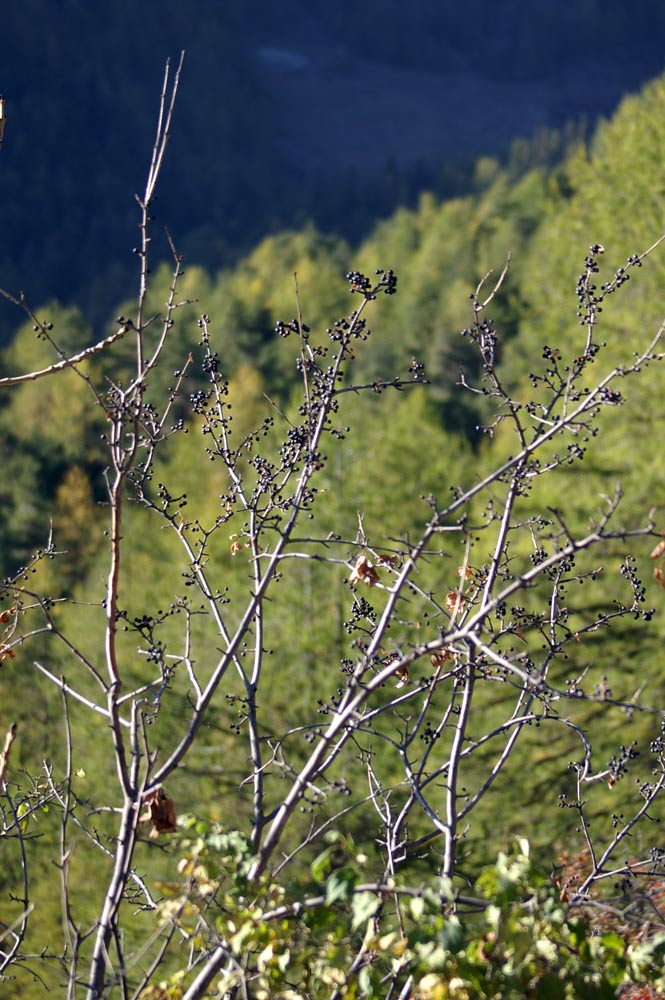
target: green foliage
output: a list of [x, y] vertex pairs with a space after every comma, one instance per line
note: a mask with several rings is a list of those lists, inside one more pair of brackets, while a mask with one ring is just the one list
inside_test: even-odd
[[323, 329], [346, 308], [346, 297], [343, 276], [349, 255], [348, 247], [342, 240], [322, 236], [311, 226], [297, 232], [268, 237], [232, 271], [221, 273], [212, 293], [208, 309], [220, 334], [220, 353], [226, 370], [233, 372], [242, 362], [259, 370], [272, 392], [282, 396], [289, 395], [297, 379], [291, 343], [274, 336], [277, 320], [288, 321], [296, 313], [296, 292], [311, 329]]
[[[48, 470], [79, 461], [89, 464], [100, 457], [99, 433], [103, 422], [98, 418], [91, 422], [87, 416], [91, 395], [89, 386], [74, 371], [64, 371], [59, 378], [24, 382], [7, 395], [0, 412], [3, 425], [14, 440], [18, 449], [32, 451]], [[19, 328], [11, 345], [2, 353], [2, 374], [12, 375], [43, 369], [59, 361], [61, 356], [54, 348], [54, 343], [64, 356], [89, 345], [93, 334], [76, 308], [65, 309], [54, 303], [39, 311], [38, 320], [52, 325], [51, 335], [53, 343], [49, 343], [34, 330], [33, 324], [29, 321]], [[84, 374], [90, 371], [89, 366], [82, 369]]]
[[[0, 530], [4, 538], [3, 568], [8, 573], [18, 560], [26, 559], [30, 546], [45, 545], [44, 518], [67, 471], [77, 465], [93, 480], [103, 460], [103, 450], [100, 440], [103, 421], [99, 415], [89, 416], [92, 393], [84, 378], [72, 371], [64, 371], [59, 378], [25, 382], [6, 395], [0, 408], [0, 435], [6, 454], [4, 483], [7, 494], [4, 508], [7, 515]], [[11, 345], [3, 351], [1, 362], [3, 375], [10, 376], [46, 368], [60, 360], [63, 355], [89, 345], [92, 338], [90, 330], [77, 309], [68, 309], [52, 304], [39, 312], [38, 321], [50, 324], [51, 344], [27, 322], [19, 328]], [[89, 376], [91, 369], [89, 364], [81, 368], [81, 374]]]
[[[205, 304], [209, 301], [212, 285], [211, 278], [201, 266], [179, 267], [177, 294], [173, 290], [173, 268], [165, 263], [158, 267], [150, 282], [145, 300], [145, 317], [148, 322], [145, 340], [147, 354], [152, 355], [163, 338], [166, 311], [170, 300], [174, 300], [173, 316], [177, 318], [179, 337], [168, 338], [159, 356], [159, 363], [153, 367], [147, 380], [147, 392], [150, 399], [156, 403], [166, 398], [175, 382], [174, 372], [185, 368], [190, 351], [194, 350], [200, 339], [200, 332], [197, 323]], [[106, 361], [105, 378], [111, 378], [122, 384], [128, 382], [135, 363], [136, 347], [134, 337], [127, 335], [114, 345]], [[130, 299], [121, 303], [113, 312], [114, 319], [106, 333], [113, 333], [118, 327], [116, 316], [135, 318], [135, 303]]]
[[[182, 950], [208, 950], [212, 941], [224, 940], [232, 959], [229, 971], [216, 981], [214, 996], [223, 996], [238, 983], [251, 982], [252, 996], [303, 1000], [329, 997], [331, 989], [348, 998], [384, 996], [387, 988], [408, 990], [421, 1000], [520, 1000], [526, 996], [548, 1000], [608, 1000], [632, 983], [653, 984], [657, 990], [665, 987], [665, 934], [643, 942], [630, 945], [613, 931], [597, 932], [583, 912], [566, 906], [550, 877], [533, 863], [527, 840], [521, 839], [478, 874], [471, 902], [459, 899], [465, 917], [452, 911], [458, 892], [451, 884], [435, 879], [415, 891], [399, 879], [373, 889], [367, 882], [366, 858], [348, 837], [330, 830], [327, 848], [311, 863], [313, 885], [284, 886], [265, 878], [258, 892], [247, 884], [250, 848], [240, 833], [183, 816], [178, 847], [177, 879], [163, 886], [166, 894], [155, 915], [160, 929], [176, 926], [185, 943]], [[181, 997], [195, 974], [182, 967], [142, 994], [144, 1000]], [[360, 947], [361, 960], [349, 971], [348, 956]]]
[[[652, 214], [661, 193], [662, 81], [629, 103], [599, 133], [589, 158], [581, 150], [563, 172], [534, 170], [514, 182], [495, 163], [478, 165], [476, 196], [440, 205], [429, 195], [382, 225], [356, 256], [362, 267], [379, 260], [399, 268], [399, 296], [374, 303], [372, 338], [362, 333], [336, 387], [334, 416], [316, 456], [302, 456], [293, 443], [311, 418], [309, 396], [325, 369], [307, 365], [335, 317], [350, 307], [341, 276], [348, 267], [348, 247], [311, 229], [267, 239], [244, 262], [214, 278], [192, 267], [179, 279], [174, 337], [146, 381], [145, 399], [172, 407], [160, 449], [121, 520], [124, 550], [115, 641], [126, 691], [139, 691], [146, 749], [136, 757], [152, 766], [175, 750], [195, 702], [193, 674], [203, 686], [213, 675], [228, 636], [195, 598], [198, 570], [212, 567], [228, 635], [238, 629], [289, 510], [282, 493], [257, 542], [257, 509], [242, 509], [234, 475], [263, 503], [266, 454], [277, 464], [285, 440], [302, 462], [315, 461], [313, 492], [303, 502], [299, 532], [282, 551], [269, 598], [260, 608], [268, 682], [260, 691], [266, 816], [274, 820], [287, 784], [332, 722], [355, 662], [391, 600], [397, 576], [434, 512], [516, 452], [510, 418], [497, 423], [491, 440], [478, 445], [476, 425], [492, 414], [486, 381], [462, 404], [456, 383], [461, 362], [472, 385], [480, 370], [470, 290], [512, 250], [516, 264], [492, 305], [498, 373], [531, 408], [519, 408], [529, 435], [565, 419], [566, 407], [581, 400], [601, 372], [644, 345], [643, 328], [654, 329], [663, 268], [656, 253], [620, 272], [598, 251], [580, 256], [577, 235], [591, 230], [608, 244], [608, 257], [651, 241]], [[622, 532], [589, 554], [576, 553], [557, 576], [556, 564], [494, 608], [473, 633], [527, 676], [548, 655], [549, 694], [505, 671], [500, 660], [480, 664], [457, 777], [466, 803], [484, 797], [460, 840], [467, 853], [453, 879], [432, 874], [441, 867], [438, 847], [413, 853], [388, 872], [386, 841], [377, 835], [376, 802], [393, 817], [408, 799], [413, 742], [437, 775], [444, 795], [456, 725], [403, 738], [422, 703], [436, 720], [458, 715], [464, 676], [454, 652], [426, 647], [476, 607], [490, 572], [503, 521], [497, 511], [510, 508], [516, 519], [498, 578], [521, 581], [607, 512], [608, 479], [632, 479], [624, 523], [636, 530], [662, 492], [662, 472], [653, 457], [661, 416], [657, 367], [649, 358], [638, 378], [617, 382], [627, 403], [608, 398], [596, 424], [580, 424], [579, 447], [561, 459], [559, 436], [544, 446], [521, 480], [498, 475], [483, 509], [470, 500], [460, 521], [444, 518], [367, 678], [405, 651], [414, 658], [398, 678], [387, 675], [367, 706], [378, 717], [354, 735], [354, 752], [330, 765], [330, 785], [313, 789], [281, 842], [289, 877], [282, 877], [279, 863], [251, 879], [253, 793], [247, 774], [248, 719], [257, 706], [239, 668], [211, 705], [187, 762], [169, 777], [169, 800], [188, 813], [169, 851], [146, 836], [136, 849], [158, 899], [156, 914], [130, 911], [131, 893], [122, 906], [131, 948], [178, 941], [142, 1000], [182, 997], [211, 952], [223, 945], [229, 958], [211, 987], [211, 997], [249, 984], [254, 997], [379, 997], [400, 992], [422, 999], [617, 997], [631, 983], [664, 984], [662, 936], [651, 928], [645, 940], [597, 921], [579, 898], [571, 904], [540, 866], [557, 842], [581, 843], [588, 820], [603, 843], [658, 785], [663, 765], [659, 709], [639, 714], [643, 685], [657, 707], [664, 685], [657, 668], [663, 631], [650, 606], [663, 606], [657, 584], [644, 585], [651, 564], [649, 533]], [[102, 471], [111, 416], [88, 417], [92, 384], [111, 409], [110, 381], [127, 386], [136, 360], [132, 335], [114, 345], [104, 366], [91, 359], [79, 372], [23, 383], [0, 409], [0, 441], [4, 452], [2, 561], [6, 576], [24, 562], [52, 515], [55, 550], [29, 564], [28, 601], [5, 612], [20, 623], [28, 610], [42, 615], [28, 655], [22, 641], [7, 655], [2, 636], [2, 711], [20, 720], [21, 742], [12, 774], [28, 856], [47, 871], [46, 853], [56, 851], [55, 802], [70, 794], [71, 817], [95, 828], [66, 862], [73, 894], [88, 876], [109, 869], [120, 805], [110, 723], [69, 698], [68, 726], [85, 759], [67, 762], [62, 687], [71, 683], [83, 699], [99, 699], [110, 553], [99, 536]], [[570, 321], [569, 298], [547, 289], [569, 286], [586, 265], [587, 283], [579, 301], [611, 307], [604, 340], [580, 356], [588, 332]], [[58, 355], [25, 326], [2, 358], [9, 373], [50, 365]], [[39, 875], [33, 928], [35, 953], [48, 945], [56, 953], [54, 927], [60, 925], [47, 876]], [[163, 268], [148, 293], [148, 354], [160, 339], [173, 277]], [[91, 342], [78, 311], [49, 307], [53, 336], [64, 351]], [[389, 384], [415, 357], [426, 361], [434, 389]], [[489, 863], [511, 828], [529, 829], [532, 848], [524, 840]], [[408, 837], [430, 844], [428, 812], [413, 816]], [[501, 760], [508, 730], [522, 711], [519, 751]], [[385, 789], [385, 800], [369, 796], [345, 808], [349, 786]], [[26, 682], [31, 657], [45, 664], [56, 683]], [[213, 418], [202, 386], [215, 382], [226, 417]], [[10, 850], [3, 890], [17, 892], [16, 851]], [[647, 186], [628, 187], [638, 148]], [[78, 905], [79, 926], [97, 920], [92, 900]], [[236, 663], [245, 665], [256, 653], [251, 632]], [[368, 560], [375, 576], [352, 580], [360, 559]], [[565, 394], [572, 371], [579, 376], [579, 398]], [[559, 410], [538, 408], [559, 387]], [[587, 786], [591, 740], [598, 774]], [[632, 780], [638, 752], [646, 777]], [[381, 707], [405, 687], [404, 703]], [[540, 474], [549, 464], [563, 464], [552, 478]], [[51, 604], [55, 595], [73, 593], [75, 601]]]
[[[569, 296], [580, 272], [582, 258], [591, 242], [608, 247], [608, 259], [602, 259], [598, 284], [611, 281], [619, 268], [626, 269], [626, 259], [661, 236], [656, 220], [662, 217], [665, 192], [660, 166], [665, 140], [662, 111], [665, 100], [665, 82], [661, 77], [646, 87], [641, 95], [624, 99], [614, 118], [600, 126], [588, 151], [582, 148], [550, 180], [546, 209], [524, 268], [523, 293], [530, 310], [520, 323], [520, 335], [510, 356], [510, 371], [523, 380], [526, 373], [522, 358], [536, 356], [543, 344], [552, 343], [567, 348], [583, 339], [583, 332], [575, 328], [569, 308]], [[650, 258], [638, 282], [632, 281], [612, 305], [612, 317], [606, 333], [607, 355], [614, 361], [644, 329], [656, 329], [662, 318], [660, 295], [665, 265], [660, 254]]]
[[480, 195], [438, 204], [430, 195], [422, 195], [417, 211], [400, 210], [393, 219], [379, 225], [371, 238], [361, 247], [358, 256], [360, 269], [367, 268], [373, 259], [389, 260], [399, 274], [402, 291], [392, 309], [379, 302], [378, 313], [382, 334], [358, 354], [357, 377], [377, 378], [392, 370], [404, 370], [413, 355], [423, 362], [434, 387], [434, 398], [441, 402], [443, 423], [449, 428], [464, 431], [470, 438], [477, 439], [477, 426], [483, 419], [483, 409], [457, 391], [461, 367], [472, 380], [478, 371], [478, 360], [470, 346], [460, 339], [459, 332], [470, 323], [469, 295], [487, 272], [499, 271], [511, 253], [514, 261], [506, 289], [492, 314], [507, 339], [512, 337], [524, 304], [520, 288], [523, 267], [529, 255], [529, 242], [542, 215], [547, 182], [545, 173], [534, 169], [515, 184], [495, 164], [490, 181]]

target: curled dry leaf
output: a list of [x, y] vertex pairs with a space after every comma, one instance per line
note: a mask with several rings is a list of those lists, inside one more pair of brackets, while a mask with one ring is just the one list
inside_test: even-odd
[[[409, 670], [408, 665], [403, 664], [395, 668], [395, 675], [398, 679], [396, 686], [398, 688], [404, 687], [409, 681]], [[382, 663], [384, 666], [388, 666], [394, 663], [399, 663], [401, 657], [399, 653], [395, 652], [389, 654], [383, 658]]]
[[230, 552], [233, 557], [235, 555], [243, 549], [243, 542], [239, 540], [237, 534], [233, 533], [235, 534], [230, 535], [229, 538], [231, 542], [230, 547]]
[[653, 577], [661, 588], [665, 587], [665, 580], [662, 567], [659, 566], [654, 569]]
[[656, 559], [662, 556], [665, 552], [665, 539], [657, 544], [651, 552], [650, 555], [651, 559]]
[[142, 799], [142, 804], [146, 809], [139, 818], [139, 822], [149, 822], [153, 825], [150, 834], [150, 839], [156, 839], [160, 833], [171, 833], [177, 831], [177, 822], [174, 801], [166, 795], [162, 786], [145, 795]]
[[454, 659], [454, 653], [449, 649], [443, 649], [430, 653], [430, 660], [432, 665], [438, 668], [443, 666], [446, 662]]
[[445, 605], [446, 609], [449, 613], [453, 614], [464, 609], [465, 602], [459, 590], [455, 589], [447, 593], [445, 599]]
[[244, 542], [239, 539], [237, 534], [235, 533], [229, 536], [230, 542], [231, 540], [230, 551], [231, 555], [233, 556], [244, 549], [250, 548], [250, 542]]
[[371, 561], [364, 555], [360, 555], [357, 559], [349, 579], [351, 586], [355, 586], [358, 582], [362, 582], [371, 587], [375, 585], [379, 580], [379, 574]]
[[395, 673], [398, 679], [396, 686], [397, 689], [404, 687], [409, 681], [409, 670], [407, 665], [402, 665], [396, 669]]
[[15, 650], [10, 646], [8, 641], [13, 635], [16, 629], [18, 614], [18, 610], [15, 606], [5, 610], [0, 613], [0, 625], [6, 626], [1, 630], [0, 647], [0, 664], [6, 659], [13, 659], [15, 656]]

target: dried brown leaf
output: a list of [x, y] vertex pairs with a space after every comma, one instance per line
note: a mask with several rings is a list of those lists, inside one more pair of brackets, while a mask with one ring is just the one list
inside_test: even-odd
[[464, 609], [465, 603], [460, 591], [456, 589], [447, 593], [445, 599], [445, 606], [450, 614], [455, 614], [456, 612], [460, 612]]
[[139, 822], [148, 822], [152, 824], [150, 839], [156, 839], [160, 833], [171, 833], [177, 831], [177, 820], [174, 801], [166, 795], [164, 789], [160, 787], [142, 798], [142, 805], [146, 807], [145, 811], [139, 818]]
[[656, 559], [662, 556], [665, 552], [665, 539], [664, 539], [658, 543], [651, 552], [650, 555], [651, 559]]
[[371, 561], [364, 555], [360, 555], [357, 559], [349, 579], [351, 586], [355, 586], [358, 582], [362, 582], [371, 587], [378, 583], [380, 579], [378, 572]]
[[430, 660], [433, 666], [439, 668], [443, 666], [445, 662], [449, 661], [454, 659], [454, 653], [449, 649], [443, 649], [430, 653]]

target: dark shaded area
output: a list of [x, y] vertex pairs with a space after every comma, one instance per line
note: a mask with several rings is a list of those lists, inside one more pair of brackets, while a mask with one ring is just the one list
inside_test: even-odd
[[[100, 7], [77, 0], [27, 0], [4, 11], [1, 89], [7, 104], [7, 124], [0, 162], [3, 237], [0, 247], [0, 285], [16, 294], [22, 288], [34, 304], [54, 296], [79, 303], [95, 325], [104, 321], [113, 305], [131, 293], [136, 207], [131, 196], [142, 188], [149, 158], [164, 62], [185, 47], [187, 56], [173, 136], [156, 210], [168, 224], [185, 256], [213, 270], [231, 264], [265, 233], [311, 221], [355, 241], [398, 204], [410, 204], [424, 187], [446, 197], [469, 189], [473, 157], [501, 152], [514, 137], [609, 112], [622, 94], [661, 70], [665, 35], [665, 8], [650, 0], [625, 5], [622, 0], [569, 0], [553, 5], [446, 0], [371, 0], [360, 5], [348, 0], [332, 4], [288, 0], [247, 4], [198, 0], [186, 5], [148, 0], [138, 5], [122, 0]], [[0, 311], [0, 339], [6, 340], [16, 323], [15, 311]]]

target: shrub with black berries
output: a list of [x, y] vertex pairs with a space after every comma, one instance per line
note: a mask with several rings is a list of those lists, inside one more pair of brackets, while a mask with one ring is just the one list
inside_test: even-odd
[[[363, 381], [356, 378], [358, 352], [382, 331], [370, 327], [377, 297], [398, 292], [394, 270], [348, 271], [349, 309], [326, 328], [307, 322], [307, 302], [294, 302], [297, 318], [278, 322], [270, 345], [291, 352], [297, 399], [238, 389], [208, 313], [200, 313], [192, 353], [181, 360], [162, 399], [150, 395], [151, 377], [178, 333], [182, 261], [171, 242], [173, 274], [163, 317], [148, 311], [153, 201], [171, 125], [177, 81], [167, 69], [157, 140], [139, 214], [137, 315], [108, 340], [70, 356], [58, 350], [57, 329], [29, 314], [56, 358], [51, 367], [0, 380], [0, 389], [77, 372], [105, 429], [103, 554], [85, 593], [59, 595], [50, 564], [71, 558], [51, 540], [4, 581], [0, 606], [0, 665], [20, 685], [41, 683], [50, 694], [28, 732], [40, 745], [47, 726], [60, 732], [58, 751], [31, 770], [16, 751], [23, 730], [8, 722], [0, 750], [1, 827], [7, 887], [0, 931], [0, 976], [66, 982], [68, 996], [201, 1000], [205, 997], [384, 998], [626, 996], [665, 989], [664, 855], [658, 825], [665, 779], [661, 696], [625, 662], [608, 663], [608, 635], [628, 649], [649, 640], [655, 612], [643, 570], [650, 548], [657, 575], [665, 552], [660, 508], [624, 519], [620, 485], [590, 498], [580, 487], [606, 425], [605, 414], [620, 414], [644, 368], [662, 359], [660, 329], [615, 367], [606, 362], [605, 315], [655, 247], [617, 267], [604, 265], [614, 252], [595, 243], [583, 257], [577, 291], [578, 342], [540, 344], [523, 387], [513, 392], [502, 368], [505, 336], [491, 311], [508, 279], [508, 267], [470, 292], [465, 340], [479, 376], [460, 375], [457, 390], [483, 399], [486, 440], [458, 479], [447, 452], [445, 481], [422, 487], [435, 457], [418, 436], [394, 435], [408, 394], [428, 392], [422, 362]], [[40, 948], [32, 872], [49, 850], [48, 876], [62, 908]], [[117, 340], [132, 337], [132, 369], [119, 380], [109, 359]], [[388, 484], [398, 482], [414, 500], [415, 514], [392, 502]], [[552, 843], [553, 816], [566, 838], [565, 850]]]

